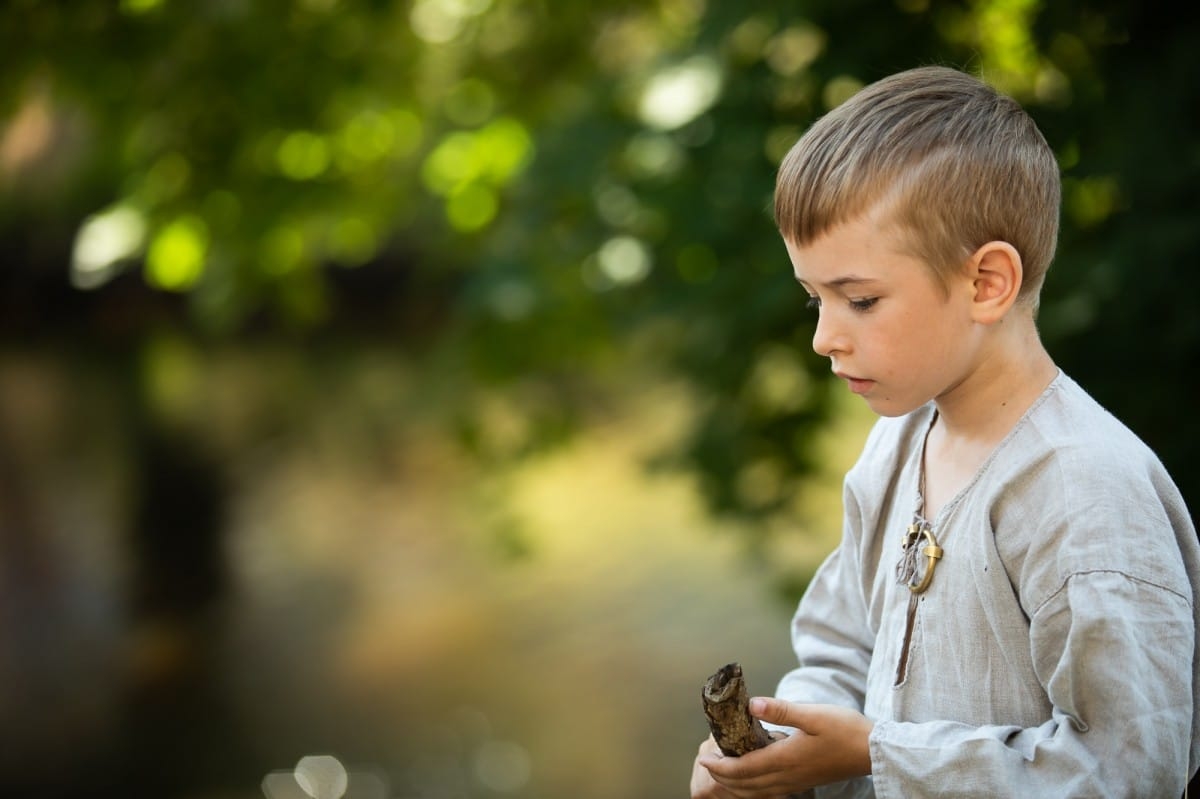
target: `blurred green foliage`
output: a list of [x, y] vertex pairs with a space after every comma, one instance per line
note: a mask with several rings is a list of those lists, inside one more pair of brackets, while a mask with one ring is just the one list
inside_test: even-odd
[[664, 460], [696, 471], [714, 510], [767, 517], [781, 508], [812, 457], [807, 442], [830, 408], [828, 367], [808, 349], [812, 326], [767, 212], [777, 161], [808, 123], [866, 82], [912, 65], [939, 62], [975, 70], [1027, 104], [1064, 166], [1065, 196], [1060, 255], [1048, 281], [1042, 312], [1043, 333], [1058, 362], [1161, 452], [1193, 505], [1200, 503], [1200, 471], [1188, 456], [1200, 442], [1189, 399], [1200, 341], [1200, 320], [1181, 295], [1200, 247], [1195, 186], [1200, 175], [1198, 24], [1190, 10], [1166, 13], [1155, 3], [1013, 0], [816, 0], [744, 4], [730, 0], [598, 0], [581, 4], [534, 0], [217, 0], [195, 4], [168, 0], [11, 0], [0, 20], [0, 251], [5, 259], [0, 305], [9, 337], [64, 328], [102, 337], [116, 329], [135, 336], [164, 315], [215, 338], [282, 330], [303, 340], [366, 326], [448, 366], [462, 441], [481, 447], [471, 387], [499, 381], [515, 390], [530, 418], [528, 447], [568, 434], [574, 411], [590, 402], [586, 377], [637, 357], [672, 371], [689, 385], [703, 408], [689, 437]]

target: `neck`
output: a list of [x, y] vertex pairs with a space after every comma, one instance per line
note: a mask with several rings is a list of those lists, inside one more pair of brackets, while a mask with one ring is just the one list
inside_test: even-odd
[[990, 447], [1002, 440], [1057, 375], [1059, 370], [1041, 343], [1031, 313], [1011, 316], [990, 331], [974, 367], [965, 378], [935, 400], [939, 413], [939, 438]]

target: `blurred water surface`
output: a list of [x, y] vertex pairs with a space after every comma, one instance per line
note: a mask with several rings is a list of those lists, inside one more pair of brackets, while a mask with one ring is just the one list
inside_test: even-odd
[[[12, 349], [0, 358], [0, 789], [3, 796], [304, 797], [325, 793], [292, 773], [304, 757], [342, 764], [349, 774], [345, 797], [603, 799], [683, 796], [696, 744], [706, 735], [698, 697], [703, 678], [732, 659], [744, 664], [752, 692], [769, 692], [790, 660], [786, 628], [790, 609], [767, 584], [780, 559], [809, 569], [836, 537], [837, 479], [866, 429], [858, 416], [836, 428], [829, 474], [815, 477], [809, 502], [824, 532], [798, 530], [785, 547], [756, 560], [747, 556], [737, 527], [710, 518], [687, 477], [641, 465], [678, 431], [689, 404], [676, 387], [647, 379], [615, 388], [579, 436], [564, 446], [518, 460], [466, 456], [439, 412], [437, 376], [384, 349], [251, 347], [208, 349], [167, 336], [131, 352]], [[483, 433], [495, 453], [526, 424], [519, 401], [498, 392]]]

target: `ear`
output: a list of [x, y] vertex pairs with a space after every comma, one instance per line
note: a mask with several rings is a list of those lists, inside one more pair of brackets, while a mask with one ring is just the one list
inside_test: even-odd
[[968, 267], [973, 289], [972, 317], [979, 323], [991, 324], [1001, 321], [1017, 301], [1023, 278], [1023, 267], [1020, 253], [1010, 244], [1003, 241], [991, 241], [981, 246], [970, 256]]

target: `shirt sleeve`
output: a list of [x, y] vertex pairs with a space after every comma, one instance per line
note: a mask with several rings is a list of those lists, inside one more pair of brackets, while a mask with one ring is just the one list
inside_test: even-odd
[[[869, 614], [874, 569], [870, 567], [871, 558], [863, 549], [871, 547], [863, 533], [865, 526], [855, 492], [847, 480], [843, 492], [843, 533], [840, 543], [816, 571], [792, 619], [791, 639], [798, 666], [783, 676], [776, 691], [777, 697], [793, 702], [833, 704], [863, 711], [867, 688], [867, 676], [875, 644], [876, 631]], [[790, 734], [793, 729], [775, 727]]]
[[[863, 711], [865, 702], [867, 674], [874, 648], [875, 633], [868, 612], [868, 584], [864, 581], [857, 534], [857, 513], [851, 497], [847, 494], [847, 521], [842, 542], [825, 560], [814, 576], [794, 616], [792, 624], [792, 642], [799, 666], [783, 676], [776, 691], [777, 697], [793, 702], [833, 704]], [[870, 776], [822, 786], [792, 796], [796, 799], [858, 799], [872, 796]], [[794, 728], [765, 724], [768, 729], [793, 734]]]
[[1195, 630], [1190, 599], [1166, 588], [1112, 570], [1075, 573], [1032, 614], [1030, 631], [1032, 651], [1038, 676], [1053, 707], [1052, 717], [1036, 727], [974, 726], [944, 721], [915, 723], [877, 722], [870, 739], [874, 789], [881, 799], [905, 796], [904, 786], [920, 785], [925, 796], [1179, 797], [1186, 786], [1193, 709], [1191, 685]]
[[853, 557], [848, 557], [842, 545], [830, 555], [817, 571], [792, 621], [792, 644], [800, 665], [782, 677], [776, 695], [791, 702], [828, 703], [863, 711], [866, 689], [866, 679], [875, 637], [869, 631], [865, 616], [865, 604], [858, 595], [847, 592], [846, 587], [860, 585]]

